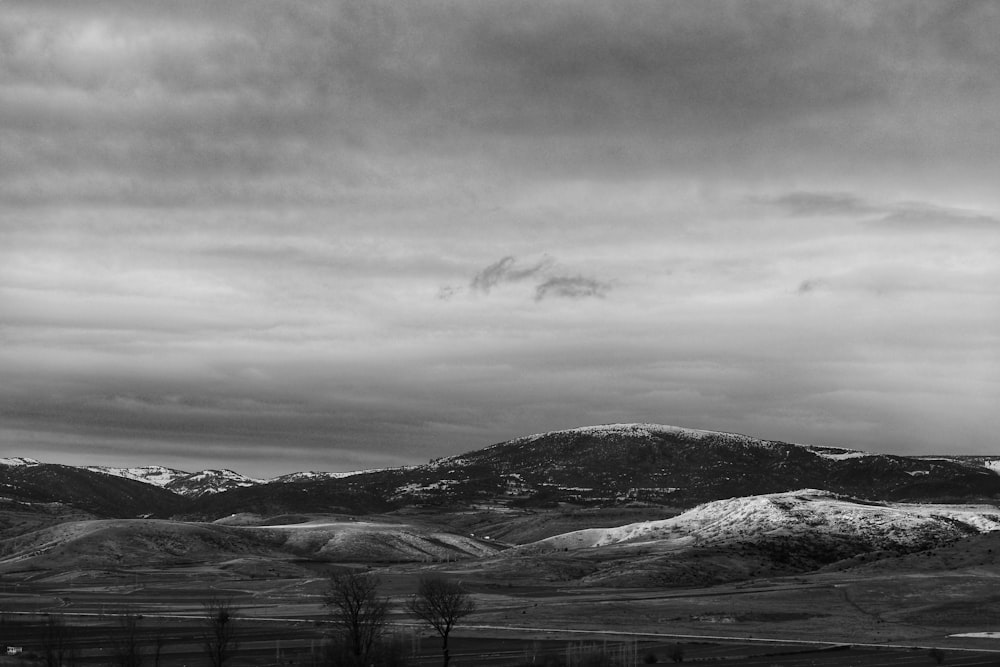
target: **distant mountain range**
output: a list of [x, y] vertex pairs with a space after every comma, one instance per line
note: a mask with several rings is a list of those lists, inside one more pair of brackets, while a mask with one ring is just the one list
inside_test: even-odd
[[448, 507], [467, 505], [502, 505], [549, 508], [565, 502], [577, 505], [659, 504], [685, 508], [720, 499], [787, 492], [808, 488], [865, 499], [933, 502], [962, 502], [1000, 498], [1000, 456], [895, 456], [848, 449], [784, 443], [735, 434], [651, 424], [615, 424], [536, 434], [413, 467], [340, 473], [302, 472], [267, 480], [253, 479], [230, 470], [206, 470], [193, 473], [160, 466], [129, 468], [61, 466], [23, 458], [0, 458], [0, 495], [10, 502], [59, 503], [103, 517], [176, 516], [212, 519], [243, 512], [266, 514], [336, 511], [363, 513], [411, 506]]

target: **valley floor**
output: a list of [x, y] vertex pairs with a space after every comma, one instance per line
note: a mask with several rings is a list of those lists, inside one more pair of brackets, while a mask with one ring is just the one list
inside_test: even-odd
[[[663, 663], [674, 646], [682, 645], [686, 661], [698, 659], [745, 665], [932, 665], [931, 648], [939, 649], [949, 665], [1000, 665], [1000, 640], [953, 635], [997, 630], [1000, 619], [995, 572], [958, 572], [950, 574], [826, 573], [691, 589], [568, 589], [555, 586], [510, 586], [476, 578], [458, 568], [441, 564], [437, 571], [458, 578], [474, 595], [480, 610], [456, 631], [453, 666], [544, 664], [543, 656], [602, 650], [618, 652], [633, 665], [652, 653]], [[210, 567], [189, 566], [158, 570], [75, 572], [41, 575], [7, 575], [0, 586], [2, 644], [24, 646], [26, 653], [38, 653], [43, 615], [58, 615], [76, 629], [82, 663], [107, 664], [108, 639], [118, 613], [142, 613], [144, 630], [150, 640], [158, 634], [167, 639], [163, 667], [196, 663], [201, 659], [200, 630], [203, 603], [213, 596], [231, 597], [239, 609], [244, 637], [236, 665], [310, 664], [328, 631], [322, 599], [327, 565], [315, 564], [315, 576], [284, 577], [238, 576]], [[411, 664], [438, 664], [437, 642], [402, 609], [424, 567], [394, 566], [379, 570], [385, 593], [394, 602], [391, 623], [414, 655]]]

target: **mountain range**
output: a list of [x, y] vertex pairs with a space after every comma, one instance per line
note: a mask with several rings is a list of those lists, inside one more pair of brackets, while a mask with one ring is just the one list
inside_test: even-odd
[[966, 502], [1000, 497], [999, 456], [901, 456], [759, 439], [743, 435], [651, 424], [615, 424], [550, 432], [523, 437], [418, 466], [351, 472], [301, 472], [262, 481], [228, 470], [183, 471], [159, 466], [124, 468], [48, 464], [25, 458], [0, 458], [0, 495], [9, 501], [58, 503], [102, 517], [183, 516], [212, 520], [238, 512], [265, 514], [336, 511], [364, 513], [416, 506], [435, 508], [497, 503], [519, 507], [553, 507], [563, 503], [587, 506], [622, 506], [646, 503], [686, 508], [714, 500], [814, 488], [858, 498], [901, 501]]
[[418, 466], [347, 473], [305, 472], [259, 481], [225, 469], [189, 472], [157, 466], [134, 468], [73, 467], [20, 458], [0, 459], [0, 572], [20, 576], [58, 576], [68, 570], [124, 571], [146, 565], [215, 567], [221, 574], [306, 576], [316, 562], [413, 563], [420, 567], [447, 560], [449, 568], [504, 585], [544, 581], [583, 586], [705, 585], [779, 575], [902, 562], [923, 567], [956, 561], [965, 548], [969, 568], [994, 563], [994, 548], [1000, 535], [1000, 459], [986, 455], [908, 457], [758, 439], [742, 435], [650, 424], [617, 424], [565, 430], [523, 437]]

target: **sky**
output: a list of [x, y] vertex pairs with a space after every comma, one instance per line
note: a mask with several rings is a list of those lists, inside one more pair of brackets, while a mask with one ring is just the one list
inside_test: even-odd
[[604, 423], [645, 422], [742, 433], [763, 438], [901, 454], [1000, 453], [1000, 5], [992, 2], [687, 1], [473, 2], [352, 2], [4, 0], [0, 3], [0, 453], [74, 465], [166, 465], [186, 470], [225, 467], [263, 478], [300, 470], [349, 470], [416, 464], [528, 434]]

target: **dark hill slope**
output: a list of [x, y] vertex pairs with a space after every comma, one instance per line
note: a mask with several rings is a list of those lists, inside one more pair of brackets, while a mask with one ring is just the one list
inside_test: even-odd
[[195, 511], [206, 519], [240, 511], [267, 513], [330, 511], [339, 508], [358, 513], [411, 505], [446, 506], [502, 502], [542, 508], [560, 502], [609, 505], [643, 501], [686, 507], [717, 499], [816, 488], [846, 495], [879, 500], [959, 501], [1000, 498], [1000, 476], [984, 467], [955, 460], [910, 458], [763, 440], [741, 435], [646, 424], [628, 424], [582, 428], [528, 436], [411, 468], [362, 473], [343, 478], [267, 484], [230, 491], [198, 502]]
[[687, 505], [721, 498], [765, 494], [804, 488], [818, 488], [862, 498], [905, 500], [935, 500], [991, 498], [1000, 494], [1000, 476], [982, 467], [949, 460], [928, 460], [798, 445], [732, 434], [653, 425], [615, 425], [554, 432], [514, 440], [431, 464], [447, 476], [480, 480], [483, 487], [489, 479], [504, 482], [500, 486], [514, 487], [520, 481], [538, 497], [568, 498], [669, 500]]
[[249, 513], [265, 516], [272, 516], [290, 513], [327, 513], [332, 512], [363, 515], [388, 511], [397, 506], [363, 486], [352, 486], [339, 479], [322, 479], [295, 483], [277, 482], [238, 488], [216, 494], [202, 496], [194, 500], [185, 513], [188, 517], [211, 520], [237, 513]]
[[75, 467], [51, 464], [38, 464], [23, 466], [12, 466], [0, 465], [0, 495], [19, 501], [33, 503], [60, 503], [101, 517], [124, 518], [148, 515], [167, 516], [182, 510], [188, 502], [176, 494], [146, 483]]

